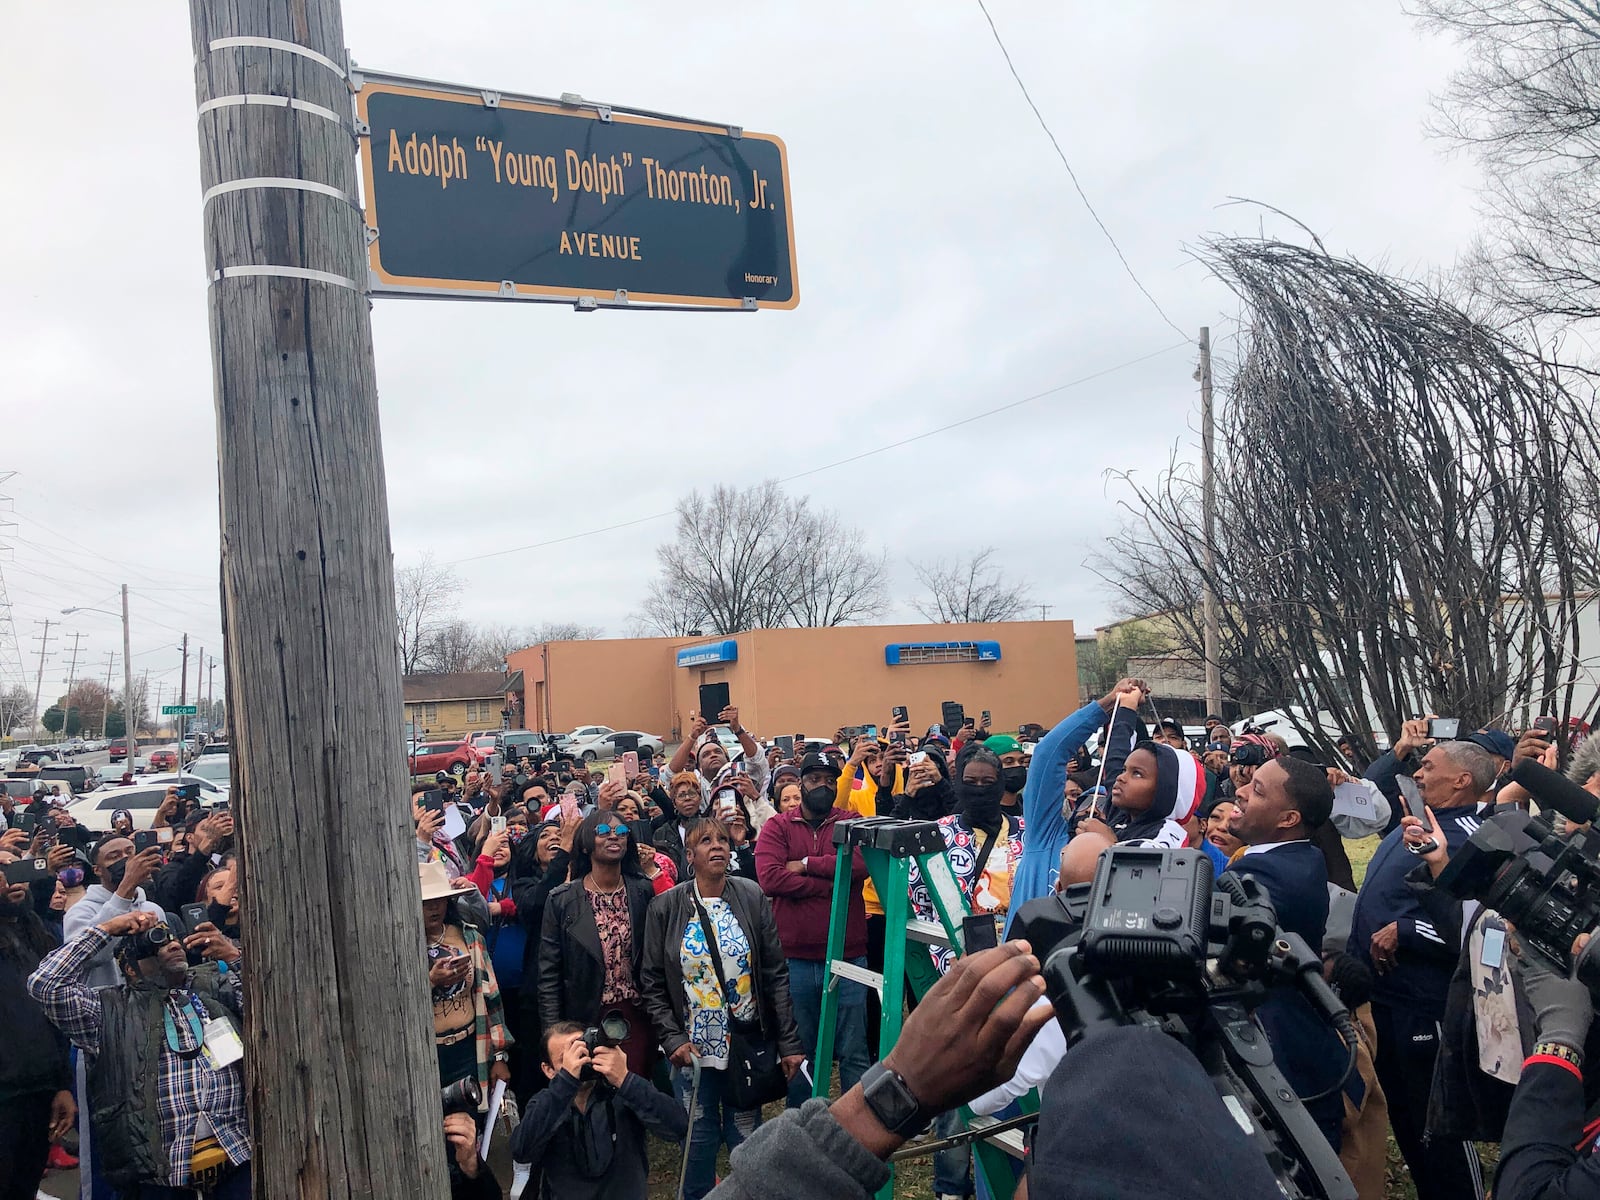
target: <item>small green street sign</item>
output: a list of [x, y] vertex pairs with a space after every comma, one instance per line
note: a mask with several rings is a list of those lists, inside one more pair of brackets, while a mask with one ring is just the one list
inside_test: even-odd
[[197, 706], [193, 705], [163, 705], [161, 711], [162, 715], [174, 715], [193, 716], [197, 714]]

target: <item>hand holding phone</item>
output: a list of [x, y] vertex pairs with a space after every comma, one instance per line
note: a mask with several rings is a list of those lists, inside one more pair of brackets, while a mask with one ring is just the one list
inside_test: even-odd
[[560, 802], [560, 812], [564, 821], [578, 819], [580, 816], [578, 803], [573, 793], [567, 792], [562, 795]]
[[505, 816], [501, 815], [491, 817], [489, 821], [490, 834], [499, 834], [505, 832], [507, 825], [507, 820]]
[[625, 781], [630, 781], [638, 776], [640, 772], [638, 751], [629, 750], [622, 755], [622, 762]]

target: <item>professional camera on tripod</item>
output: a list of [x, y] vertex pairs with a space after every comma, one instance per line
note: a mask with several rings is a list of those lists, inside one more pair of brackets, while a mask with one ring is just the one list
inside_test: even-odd
[[1327, 1140], [1274, 1064], [1272, 1048], [1251, 1012], [1268, 999], [1274, 987], [1293, 986], [1341, 1037], [1350, 1055], [1346, 1068], [1330, 1090], [1340, 1088], [1354, 1064], [1356, 1035], [1347, 1010], [1323, 980], [1320, 959], [1297, 935], [1280, 930], [1270, 900], [1253, 880], [1226, 873], [1214, 881], [1211, 860], [1199, 850], [1116, 846], [1102, 854], [1094, 881], [1024, 906], [1016, 919], [1044, 966], [1045, 983], [1069, 1047], [1105, 1026], [1150, 1024], [1181, 1041], [1205, 1069], [1229, 1111], [1259, 1149], [1287, 1200], [1353, 1200], [1357, 1193]]
[[1596, 797], [1563, 776], [1528, 758], [1515, 765], [1510, 778], [1531, 793], [1540, 805], [1556, 811], [1581, 827], [1558, 834], [1549, 816], [1507, 807], [1483, 823], [1454, 855], [1437, 879], [1438, 886], [1460, 899], [1475, 899], [1516, 925], [1517, 939], [1563, 973], [1571, 972], [1600, 997], [1600, 937], [1591, 941], [1575, 960], [1570, 950], [1577, 936], [1600, 927], [1600, 833], [1588, 827], [1600, 810]]

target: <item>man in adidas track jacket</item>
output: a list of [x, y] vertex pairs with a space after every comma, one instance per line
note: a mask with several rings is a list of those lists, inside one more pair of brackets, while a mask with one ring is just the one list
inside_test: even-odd
[[[1420, 869], [1419, 880], [1428, 878], [1426, 865], [1404, 847], [1402, 827], [1387, 834], [1371, 861], [1353, 915], [1348, 952], [1373, 968], [1372, 1010], [1378, 1038], [1377, 1072], [1386, 1096], [1395, 1138], [1410, 1170], [1420, 1200], [1455, 1200], [1484, 1196], [1480, 1164], [1472, 1143], [1425, 1137], [1425, 1119], [1449, 983], [1460, 955], [1462, 905], [1440, 894], [1426, 908], [1406, 880], [1409, 873]], [[1466, 740], [1435, 744], [1413, 776], [1424, 801], [1432, 812], [1453, 855], [1482, 821], [1497, 772], [1489, 753]]]

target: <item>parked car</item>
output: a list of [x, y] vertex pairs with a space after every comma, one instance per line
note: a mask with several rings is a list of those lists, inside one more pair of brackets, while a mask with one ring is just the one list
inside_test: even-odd
[[178, 770], [180, 763], [178, 751], [170, 747], [159, 748], [149, 751], [147, 762], [147, 771], [162, 771], [173, 772]]
[[226, 738], [219, 737], [208, 741], [200, 750], [198, 754], [202, 757], [221, 755], [225, 756], [229, 754], [230, 745]]
[[226, 801], [226, 794], [213, 783], [186, 773], [146, 776], [133, 785], [103, 787], [70, 803], [67, 808], [79, 825], [92, 832], [101, 833], [111, 830], [111, 813], [118, 809], [129, 809], [136, 830], [151, 828], [156, 811], [170, 785], [190, 782], [199, 786], [202, 805], [209, 807]]
[[433, 775], [441, 770], [463, 776], [469, 767], [479, 764], [484, 758], [473, 746], [469, 737], [457, 740], [427, 742], [418, 747], [412, 760], [411, 772], [415, 776]]
[[127, 757], [128, 745], [126, 738], [111, 739], [107, 749], [110, 762], [115, 763], [123, 761]]
[[45, 748], [35, 747], [22, 751], [19, 760], [19, 764], [30, 764], [42, 766], [48, 763], [64, 763], [67, 755], [55, 748]]
[[45, 765], [36, 773], [35, 778], [40, 781], [65, 783], [74, 794], [83, 794], [94, 790], [102, 784], [101, 776], [94, 767], [76, 764]]
[[214, 785], [223, 797], [227, 797], [231, 789], [231, 759], [226, 753], [218, 755], [202, 755], [189, 764], [183, 772], [187, 775], [193, 775]]
[[601, 739], [615, 731], [610, 727], [594, 725], [576, 727], [569, 736], [570, 740], [569, 744], [570, 748], [575, 755], [581, 756], [583, 752]]
[[663, 752], [664, 742], [659, 736], [638, 731], [613, 731], [588, 743], [579, 753], [584, 762], [590, 763], [602, 758], [609, 759], [616, 757], [617, 751], [616, 744], [618, 738], [638, 738], [637, 749], [642, 759], [645, 755], [654, 755]]

